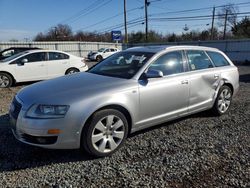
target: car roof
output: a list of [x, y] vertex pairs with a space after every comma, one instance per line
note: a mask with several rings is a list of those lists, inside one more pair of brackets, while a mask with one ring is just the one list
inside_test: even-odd
[[67, 53], [67, 52], [55, 50], [50, 50], [46, 49], [48, 50], [44, 49], [35, 49], [33, 50], [27, 50], [28, 53], [33, 52], [55, 52], [64, 53], [69, 55], [71, 55]]
[[186, 49], [195, 50], [206, 50], [219, 51], [218, 49], [209, 47], [202, 46], [198, 46], [182, 45], [161, 45], [159, 46], [142, 46], [129, 48], [125, 51], [137, 51], [146, 52], [157, 53], [161, 51], [168, 50], [182, 50]]
[[35, 49], [39, 49], [41, 48], [33, 47], [12, 47], [4, 49], [0, 52], [2, 52], [10, 50], [27, 50], [25, 49], [30, 50]]

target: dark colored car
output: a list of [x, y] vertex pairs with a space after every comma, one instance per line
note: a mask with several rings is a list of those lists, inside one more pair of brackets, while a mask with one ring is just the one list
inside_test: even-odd
[[2, 60], [9, 57], [24, 51], [38, 49], [40, 48], [32, 47], [10, 47], [12, 48], [4, 49], [4, 50], [0, 52], [0, 60]]

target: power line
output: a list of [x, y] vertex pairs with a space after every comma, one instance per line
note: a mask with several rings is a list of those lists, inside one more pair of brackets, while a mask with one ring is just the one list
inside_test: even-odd
[[[148, 19], [151, 21], [186, 21], [207, 20], [211, 20], [212, 15], [201, 15], [203, 16], [198, 16], [180, 17], [160, 18], [156, 17], [154, 18], [155, 17]], [[212, 10], [210, 9], [214, 7], [205, 7], [201, 8], [193, 9], [188, 9], [184, 10], [167, 12], [162, 13], [154, 14], [149, 15], [149, 17], [160, 15], [168, 14], [181, 13], [185, 13], [197, 11], [206, 10]], [[123, 28], [123, 24], [119, 24], [111, 26], [103, 29], [102, 30], [104, 33], [110, 31], [112, 31], [112, 29], [116, 29]], [[128, 24], [130, 24], [136, 22], [142, 22], [144, 21], [143, 17], [140, 17], [129, 21]], [[250, 4], [250, 2], [243, 2], [239, 3], [234, 4], [236, 5], [245, 5]], [[228, 5], [226, 4], [223, 5], [215, 6], [216, 8], [220, 7], [224, 7]], [[241, 13], [237, 13], [237, 15], [243, 14], [247, 14], [250, 12], [245, 12]], [[218, 15], [216, 15], [217, 17], [218, 19]], [[242, 16], [237, 16], [240, 17]]]
[[[125, 12], [121, 12], [119, 13], [104, 19], [100, 21], [95, 23], [79, 29], [77, 30], [87, 29], [91, 28], [99, 24], [110, 20], [118, 17], [119, 16], [123, 15], [124, 13]], [[127, 13], [140, 9], [144, 8], [142, 7], [137, 7], [135, 8], [129, 9], [127, 12]]]
[[103, 7], [112, 1], [113, 0], [109, 0], [105, 2], [105, 0], [103, 3], [99, 4], [100, 0], [98, 0], [96, 1], [86, 8], [82, 10], [73, 16], [65, 20], [64, 22], [72, 24], [73, 23], [80, 19], [82, 17], [92, 13], [93, 12], [97, 10], [102, 7]]
[[74, 19], [84, 13], [84, 12], [89, 10], [93, 8], [92, 7], [94, 8], [96, 5], [97, 4], [102, 0], [97, 0], [92, 3], [92, 4], [85, 8], [81, 10], [72, 16], [71, 16], [68, 18], [67, 18], [60, 22], [61, 23], [66, 23], [73, 19]]

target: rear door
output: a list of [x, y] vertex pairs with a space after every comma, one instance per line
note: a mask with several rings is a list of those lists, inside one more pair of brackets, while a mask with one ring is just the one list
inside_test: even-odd
[[66, 70], [69, 68], [70, 64], [70, 56], [66, 54], [59, 52], [48, 52], [48, 77], [51, 78], [60, 76], [65, 75]]
[[103, 56], [103, 58], [107, 58], [109, 56], [113, 54], [114, 53], [110, 51], [112, 50], [108, 48], [104, 51]]
[[[31, 53], [27, 55], [23, 56], [15, 61], [15, 71], [17, 80], [22, 81], [42, 80], [47, 78], [47, 66], [46, 57], [45, 59], [46, 53], [44, 52], [34, 52], [36, 53]], [[22, 62], [26, 61], [26, 63], [24, 63]]]
[[186, 53], [187, 60], [189, 68], [189, 74], [188, 72], [189, 78], [190, 89], [189, 100], [189, 111], [193, 112], [194, 111], [199, 111], [203, 109], [207, 109], [213, 105], [213, 100], [216, 94], [216, 91], [219, 86], [220, 79], [221, 77], [220, 73], [217, 68], [214, 67], [214, 65], [208, 56], [205, 51], [199, 50], [187, 50]]

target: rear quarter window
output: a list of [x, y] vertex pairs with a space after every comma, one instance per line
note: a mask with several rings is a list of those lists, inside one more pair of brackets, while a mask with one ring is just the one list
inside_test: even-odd
[[227, 61], [223, 55], [217, 52], [215, 52], [207, 51], [207, 53], [213, 62], [216, 67], [226, 66], [230, 65], [228, 61]]

